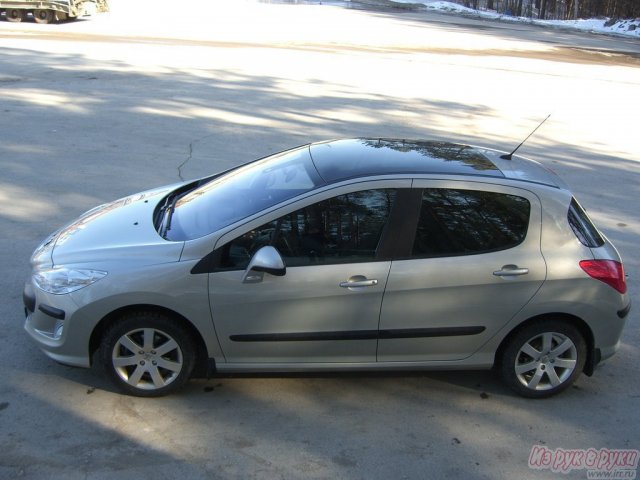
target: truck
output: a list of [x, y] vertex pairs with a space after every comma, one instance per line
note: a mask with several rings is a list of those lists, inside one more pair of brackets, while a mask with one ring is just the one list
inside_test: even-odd
[[107, 12], [109, 9], [107, 0], [0, 0], [0, 15], [4, 14], [4, 18], [8, 21], [13, 22], [20, 22], [26, 19], [30, 13], [37, 24], [45, 24], [57, 21], [70, 20], [74, 20], [82, 16], [91, 15], [95, 13]]

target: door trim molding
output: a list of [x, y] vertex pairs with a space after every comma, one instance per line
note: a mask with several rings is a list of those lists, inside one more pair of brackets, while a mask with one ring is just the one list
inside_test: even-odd
[[317, 332], [266, 333], [258, 334], [239, 334], [229, 336], [230, 340], [236, 342], [272, 342], [295, 341], [321, 341], [354, 340], [395, 339], [418, 338], [477, 335], [481, 333], [487, 329], [483, 326], [464, 326], [462, 327], [409, 328], [405, 329], [365, 330]]

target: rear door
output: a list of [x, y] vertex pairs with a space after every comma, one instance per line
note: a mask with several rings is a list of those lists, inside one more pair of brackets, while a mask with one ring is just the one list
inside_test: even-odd
[[382, 306], [377, 357], [379, 362], [459, 360], [469, 356], [483, 345], [533, 297], [545, 279], [546, 267], [540, 248], [541, 205], [537, 196], [528, 190], [485, 184], [416, 180], [414, 184], [414, 196], [419, 203], [415, 234], [409, 240], [404, 258], [393, 261]]

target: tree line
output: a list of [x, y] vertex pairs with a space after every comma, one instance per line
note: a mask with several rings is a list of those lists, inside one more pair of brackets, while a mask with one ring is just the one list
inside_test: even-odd
[[457, 0], [457, 2], [471, 8], [485, 10], [494, 10], [509, 15], [545, 19], [571, 19], [601, 17], [607, 17], [612, 19], [633, 18], [640, 18], [640, 0]]

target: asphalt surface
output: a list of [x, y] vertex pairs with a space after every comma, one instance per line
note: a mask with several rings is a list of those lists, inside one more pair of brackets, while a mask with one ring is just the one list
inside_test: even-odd
[[47, 234], [92, 206], [141, 190], [207, 174], [302, 143], [336, 137], [369, 136], [448, 139], [510, 151], [550, 112], [553, 116], [520, 151], [559, 172], [624, 256], [632, 299], [639, 306], [640, 246], [640, 157], [637, 125], [640, 108], [640, 41], [411, 11], [241, 2], [182, 2], [179, 13], [166, 2], [112, 0], [112, 12], [90, 20], [54, 25], [0, 23], [0, 443], [0, 478], [72, 479], [89, 478], [345, 478], [587, 478], [584, 469], [565, 474], [530, 470], [527, 463], [533, 444], [553, 448], [640, 449], [639, 325], [637, 309], [631, 312], [618, 354], [562, 395], [543, 401], [524, 400], [509, 392], [492, 372], [451, 372], [374, 375], [235, 376], [192, 381], [181, 393], [161, 399], [138, 399], [117, 394], [98, 371], [59, 366], [44, 356], [24, 333], [21, 294], [31, 252]]

